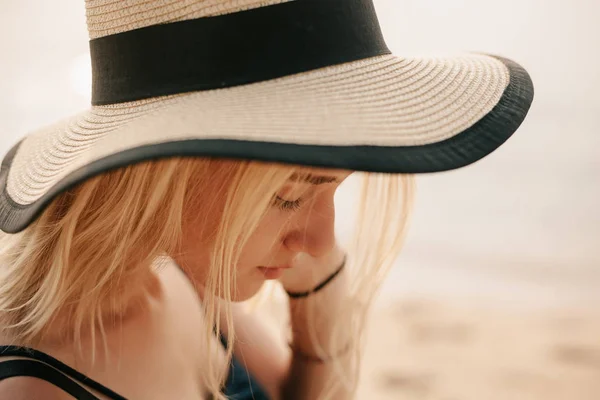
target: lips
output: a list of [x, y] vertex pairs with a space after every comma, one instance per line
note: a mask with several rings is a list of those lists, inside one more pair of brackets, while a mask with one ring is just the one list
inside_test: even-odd
[[269, 267], [262, 266], [257, 268], [262, 269], [281, 269], [286, 270], [284, 269], [289, 269], [292, 267], [288, 265], [282, 265], [280, 266], [267, 266]]
[[280, 278], [283, 274], [285, 270], [291, 268], [290, 266], [283, 266], [279, 267], [258, 267], [258, 270], [262, 273], [264, 278], [269, 279], [276, 279]]

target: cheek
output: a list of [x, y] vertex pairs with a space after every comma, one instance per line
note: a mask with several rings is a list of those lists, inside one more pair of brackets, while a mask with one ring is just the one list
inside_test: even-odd
[[[237, 276], [237, 288], [234, 301], [242, 301], [255, 295], [264, 283], [265, 278], [256, 267], [272, 265], [289, 261], [289, 255], [285, 251], [283, 244], [283, 239], [290, 220], [290, 213], [283, 212], [277, 209], [273, 209], [268, 211], [264, 218], [250, 237], [241, 252], [239, 262], [235, 268], [235, 272]], [[183, 237], [181, 247], [173, 258], [196, 283], [205, 286], [209, 273], [211, 252], [214, 245], [213, 239], [218, 227], [219, 220], [213, 217], [209, 219], [197, 218], [191, 219], [183, 227]]]
[[182, 232], [183, 236], [180, 248], [176, 252], [172, 257], [188, 276], [192, 277], [195, 282], [204, 286], [209, 272], [210, 258], [210, 248], [207, 244], [203, 243], [202, 236], [198, 233], [196, 229], [188, 229], [184, 228]]
[[[214, 208], [207, 212], [197, 212], [204, 207], [195, 207], [187, 210], [182, 226], [182, 238], [180, 246], [172, 256], [175, 260], [189, 276], [192, 276], [195, 282], [204, 285], [206, 281], [209, 271], [210, 261], [213, 245], [213, 241], [219, 226], [222, 211]], [[209, 210], [208, 206], [203, 209]]]
[[283, 241], [286, 230], [289, 226], [290, 217], [287, 213], [274, 209], [267, 213], [244, 247], [241, 254], [239, 266], [238, 267], [240, 271], [267, 265], [271, 265], [286, 261], [282, 259], [284, 255], [282, 254], [285, 250], [283, 246]]

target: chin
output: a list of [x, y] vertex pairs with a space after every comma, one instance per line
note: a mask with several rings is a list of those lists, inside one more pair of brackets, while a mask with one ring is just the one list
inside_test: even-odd
[[238, 279], [237, 286], [236, 290], [232, 294], [232, 301], [237, 303], [246, 301], [250, 299], [256, 295], [264, 285], [265, 281], [264, 279], [256, 280], [255, 280], [248, 277], [244, 278]]

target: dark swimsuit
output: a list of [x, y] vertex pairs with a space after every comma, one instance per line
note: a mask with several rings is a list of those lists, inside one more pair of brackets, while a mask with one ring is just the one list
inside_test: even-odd
[[[78, 400], [99, 400], [96, 396], [84, 388], [83, 384], [112, 400], [126, 400], [126, 398], [73, 369], [65, 364], [46, 354], [32, 349], [10, 346], [0, 346], [0, 381], [13, 377], [25, 376], [38, 378], [58, 387]], [[231, 363], [228, 377], [223, 392], [228, 399], [235, 400], [269, 400], [268, 396], [257, 381], [253, 378], [240, 362], [234, 358]], [[26, 359], [1, 361], [3, 357], [21, 356]]]

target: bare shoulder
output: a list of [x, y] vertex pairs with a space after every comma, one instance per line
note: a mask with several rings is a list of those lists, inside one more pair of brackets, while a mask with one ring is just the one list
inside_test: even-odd
[[29, 377], [15, 377], [0, 381], [0, 399], [23, 400], [72, 400], [73, 398], [61, 389], [50, 383], [37, 378]]
[[[205, 331], [201, 305], [193, 288], [187, 280], [179, 271], [172, 268], [165, 268], [159, 276], [159, 293], [139, 315], [132, 316], [124, 324], [105, 330], [106, 340], [97, 346], [101, 355], [106, 347], [111, 358], [99, 357], [93, 363], [87, 356], [92, 348], [89, 340], [85, 337], [82, 342], [83, 355], [78, 355], [75, 344], [60, 346], [49, 344], [36, 346], [37, 350], [57, 359], [93, 380], [128, 398], [151, 399], [179, 399], [202, 398], [204, 390], [199, 372], [206, 358], [203, 343], [199, 338], [199, 332]], [[74, 400], [74, 397], [48, 382], [33, 377], [17, 377], [0, 381], [0, 400]], [[78, 383], [101, 400], [105, 397], [86, 386], [82, 382]], [[2, 339], [0, 330], [0, 344], [10, 342]]]

